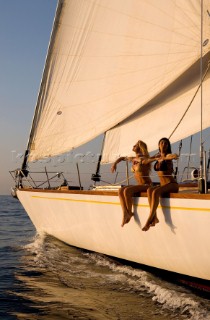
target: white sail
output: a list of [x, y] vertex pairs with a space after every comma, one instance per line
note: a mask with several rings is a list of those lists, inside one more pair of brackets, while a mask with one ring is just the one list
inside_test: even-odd
[[[149, 152], [158, 149], [158, 141], [163, 137], [168, 137], [172, 143], [182, 139], [199, 131], [201, 127], [201, 118], [200, 114], [201, 108], [201, 96], [199, 88], [200, 81], [198, 68], [193, 68], [178, 80], [163, 93], [129, 118], [114, 128], [108, 131], [106, 135], [104, 146], [102, 162], [105, 163], [114, 162], [120, 156], [132, 155], [132, 146], [139, 140], [146, 141]], [[202, 113], [203, 114], [202, 127], [204, 129], [210, 126], [210, 75], [209, 71], [203, 83], [203, 92], [204, 90]], [[210, 61], [210, 54], [207, 59]], [[207, 64], [204, 65], [208, 68]]]
[[[49, 52], [40, 92], [30, 140], [30, 160], [38, 159], [63, 153], [84, 143], [115, 126], [122, 121], [142, 108], [166, 88], [194, 64], [200, 58], [200, 0], [59, 0], [58, 12], [54, 27], [53, 40]], [[152, 123], [146, 114], [138, 128], [143, 125], [151, 129], [156, 142], [162, 128], [158, 128], [159, 121]], [[204, 39], [209, 39], [209, 15], [207, 5], [208, 1], [204, 0], [205, 17], [204, 22]], [[181, 103], [177, 117], [174, 121], [174, 125], [186, 107], [190, 98], [191, 91], [187, 91], [186, 102]], [[180, 101], [167, 102], [170, 109], [165, 112], [170, 115], [176, 111]], [[131, 147], [130, 141], [119, 139], [126, 150]], [[138, 138], [144, 138], [147, 143], [147, 135], [142, 136], [143, 128], [139, 132]], [[133, 144], [136, 139], [132, 132], [128, 131]], [[204, 48], [204, 55], [209, 49], [209, 42]], [[109, 154], [116, 151], [106, 149]], [[121, 129], [115, 135], [121, 135]], [[173, 126], [165, 133], [166, 136]], [[117, 153], [124, 152], [117, 149]]]

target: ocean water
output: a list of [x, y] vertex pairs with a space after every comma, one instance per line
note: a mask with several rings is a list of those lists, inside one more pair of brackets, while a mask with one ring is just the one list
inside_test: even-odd
[[31, 320], [36, 319], [47, 320], [51, 319], [112, 320], [130, 319], [135, 320], [155, 320], [184, 319], [195, 320], [210, 319], [210, 303], [209, 296], [195, 292], [191, 289], [167, 281], [151, 273], [134, 266], [126, 265], [121, 262], [102, 255], [81, 250], [67, 245], [49, 236], [38, 235], [21, 205], [18, 201], [9, 196], [0, 196], [0, 316], [0, 320], [25, 319]]

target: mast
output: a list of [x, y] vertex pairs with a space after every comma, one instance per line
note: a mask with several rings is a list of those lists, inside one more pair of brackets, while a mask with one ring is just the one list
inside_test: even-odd
[[100, 168], [102, 156], [104, 145], [106, 133], [104, 133], [104, 135], [102, 143], [101, 152], [99, 156], [97, 165], [96, 169], [96, 173], [94, 174], [92, 174], [91, 179], [92, 180], [96, 183], [96, 182], [100, 182], [101, 175], [100, 174]]
[[198, 187], [199, 193], [205, 193], [206, 188], [205, 187], [206, 182], [206, 178], [204, 175], [204, 158], [203, 139], [203, 93], [203, 0], [201, 0], [201, 33], [200, 52], [200, 99], [201, 97], [200, 104], [200, 115], [201, 113], [200, 122], [200, 176], [198, 182]]

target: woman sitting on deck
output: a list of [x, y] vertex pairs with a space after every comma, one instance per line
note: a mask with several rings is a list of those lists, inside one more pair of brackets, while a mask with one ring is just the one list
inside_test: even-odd
[[170, 142], [168, 138], [162, 138], [158, 144], [159, 148], [159, 152], [154, 158], [153, 156], [153, 161], [157, 161], [154, 166], [154, 170], [157, 171], [160, 181], [160, 185], [156, 186], [152, 186], [147, 189], [148, 199], [150, 207], [150, 214], [146, 223], [142, 230], [147, 231], [151, 226], [155, 226], [155, 224], [159, 222], [156, 212], [159, 202], [160, 198], [162, 194], [171, 192], [176, 193], [178, 192], [178, 184], [172, 175], [173, 171], [173, 165], [172, 160], [177, 159], [179, 155], [175, 154], [172, 154]]
[[151, 167], [149, 158], [149, 154], [147, 149], [147, 145], [142, 141], [140, 140], [134, 145], [132, 150], [136, 153], [136, 157], [121, 157], [116, 160], [111, 168], [112, 172], [116, 171], [117, 165], [120, 161], [132, 161], [132, 170], [134, 173], [135, 178], [138, 184], [139, 185], [126, 186], [121, 188], [119, 191], [120, 204], [121, 204], [123, 212], [123, 216], [122, 227], [129, 222], [132, 216], [134, 215], [132, 211], [132, 197], [134, 193], [139, 192], [147, 192], [148, 187], [152, 185], [152, 182], [149, 176]]

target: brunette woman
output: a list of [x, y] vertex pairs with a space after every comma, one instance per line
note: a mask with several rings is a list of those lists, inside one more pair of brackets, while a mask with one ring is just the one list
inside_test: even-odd
[[145, 225], [142, 230], [145, 231], [149, 230], [149, 228], [159, 222], [156, 212], [157, 208], [159, 204], [160, 198], [164, 193], [178, 193], [178, 184], [174, 178], [172, 174], [173, 174], [173, 164], [172, 160], [178, 159], [178, 154], [172, 154], [170, 142], [168, 138], [163, 138], [158, 142], [159, 152], [153, 159], [153, 161], [156, 161], [154, 166], [154, 170], [157, 171], [160, 181], [160, 185], [156, 186], [152, 186], [147, 189], [148, 199], [150, 206], [150, 213], [147, 221]]

